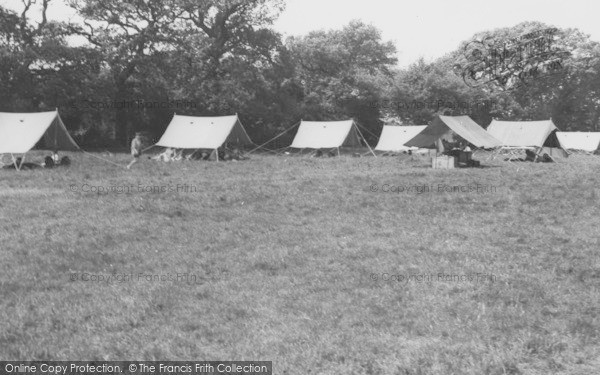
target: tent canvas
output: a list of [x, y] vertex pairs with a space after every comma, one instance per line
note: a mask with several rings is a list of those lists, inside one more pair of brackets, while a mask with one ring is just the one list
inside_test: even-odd
[[468, 116], [443, 116], [439, 115], [425, 129], [411, 140], [404, 144], [405, 146], [412, 147], [418, 147], [429, 148], [441, 139], [453, 132], [474, 146], [480, 148], [493, 148], [498, 147], [502, 144], [498, 140], [488, 133]]
[[404, 144], [412, 139], [420, 133], [427, 127], [426, 125], [412, 126], [384, 125], [377, 145], [374, 150], [392, 152], [414, 150], [418, 147], [406, 147]]
[[28, 113], [14, 113], [0, 112], [0, 153], [20, 154], [24, 154], [34, 148], [38, 142], [43, 139], [43, 148], [50, 150], [63, 151], [74, 151], [81, 150], [69, 134], [57, 111], [50, 112]]
[[493, 120], [487, 129], [488, 133], [496, 138], [506, 147], [518, 147], [525, 148], [529, 147], [540, 148], [544, 146], [559, 146], [556, 144], [550, 144], [547, 142], [552, 133], [558, 129], [551, 120], [537, 121], [501, 121]]
[[556, 135], [561, 147], [566, 150], [571, 150], [582, 151], [592, 153], [599, 149], [600, 149], [600, 132], [557, 132]]
[[338, 148], [344, 146], [361, 146], [360, 138], [353, 120], [347, 120], [345, 121], [301, 121], [298, 130], [290, 147], [302, 149], [307, 148], [313, 149], [332, 148]]
[[240, 122], [237, 115], [229, 116], [203, 117], [175, 115], [162, 136], [156, 146], [186, 149], [217, 149], [227, 142], [243, 146], [248, 145], [254, 145]]

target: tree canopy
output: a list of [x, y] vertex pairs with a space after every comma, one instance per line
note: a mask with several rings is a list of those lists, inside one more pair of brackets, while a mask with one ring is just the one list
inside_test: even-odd
[[53, 0], [23, 0], [20, 13], [0, 6], [0, 111], [36, 111], [60, 108], [66, 123], [83, 144], [125, 146], [134, 131], [145, 130], [159, 137], [174, 113], [196, 115], [225, 115], [238, 113], [256, 142], [268, 139], [300, 120], [337, 120], [353, 118], [366, 129], [368, 141], [375, 142], [384, 118], [394, 118], [405, 124], [426, 124], [437, 114], [467, 114], [485, 127], [493, 118], [521, 120], [552, 119], [563, 130], [600, 130], [600, 45], [576, 29], [561, 29], [535, 22], [526, 22], [512, 27], [480, 32], [462, 43], [459, 48], [434, 61], [419, 60], [406, 68], [397, 68], [396, 45], [382, 39], [379, 29], [359, 21], [353, 21], [339, 30], [316, 30], [306, 35], [284, 38], [271, 27], [286, 4], [281, 0], [67, 0], [79, 17], [70, 23], [50, 21], [46, 15]]

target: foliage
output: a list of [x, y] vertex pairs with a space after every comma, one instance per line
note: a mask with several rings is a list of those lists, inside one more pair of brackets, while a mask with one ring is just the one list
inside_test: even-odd
[[[575, 29], [555, 29], [540, 23], [528, 22], [512, 27], [478, 33], [456, 50], [432, 62], [418, 61], [403, 70], [396, 67], [396, 46], [383, 40], [375, 27], [354, 20], [340, 30], [322, 30], [284, 40], [270, 26], [284, 8], [283, 0], [123, 0], [68, 0], [81, 18], [69, 24], [47, 20], [46, 13], [53, 0], [24, 0], [21, 13], [0, 7], [0, 109], [7, 111], [33, 111], [60, 108], [66, 123], [82, 143], [98, 147], [113, 144], [124, 146], [134, 131], [145, 130], [159, 137], [174, 113], [194, 115], [222, 115], [238, 113], [254, 141], [261, 143], [301, 120], [327, 120], [353, 118], [366, 129], [365, 134], [371, 144], [376, 141], [382, 118], [396, 117], [406, 124], [426, 124], [437, 114], [468, 115], [484, 126], [494, 118], [529, 120], [552, 117], [559, 128], [566, 130], [595, 130], [600, 120], [600, 45]], [[541, 57], [515, 60], [514, 56], [493, 60], [488, 53], [536, 37], [541, 30], [552, 30], [552, 51], [560, 53], [560, 72], [542, 76], [534, 70], [545, 63]], [[501, 66], [483, 64], [484, 60]]]

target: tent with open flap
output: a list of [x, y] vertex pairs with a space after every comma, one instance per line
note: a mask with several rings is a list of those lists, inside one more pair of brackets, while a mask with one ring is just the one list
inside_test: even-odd
[[229, 144], [239, 146], [250, 146], [254, 144], [246, 132], [237, 115], [227, 116], [204, 117], [175, 115], [158, 142], [155, 146], [183, 149], [207, 149], [216, 150], [225, 144]]
[[[0, 112], [0, 155], [9, 154], [12, 156], [12, 161], [16, 169], [20, 169], [25, 159], [25, 155], [31, 150], [37, 146], [39, 148], [54, 151], [80, 151], [79, 147], [68, 132], [57, 110], [53, 111], [30, 113], [22, 113]], [[23, 154], [20, 165], [16, 162], [15, 154]]]
[[480, 126], [468, 116], [445, 116], [439, 115], [422, 131], [412, 139], [404, 144], [409, 147], [429, 148], [439, 143], [441, 139], [453, 138], [453, 135], [457, 135], [477, 148], [483, 148], [487, 149], [499, 147], [501, 145], [500, 141], [488, 133]]
[[513, 151], [526, 150], [532, 150], [537, 156], [545, 153], [553, 157], [558, 156], [563, 157], [567, 156], [566, 152], [562, 149], [556, 135], [558, 129], [551, 119], [539, 121], [503, 121], [493, 120], [487, 129], [488, 133], [498, 139], [501, 143], [500, 152], [507, 151], [510, 155]]
[[14, 113], [0, 112], [0, 154], [4, 153], [17, 154], [24, 154], [31, 150], [40, 142], [40, 147], [48, 150], [65, 151], [78, 151], [79, 147], [69, 134], [57, 111], [51, 111], [49, 112], [27, 113]]

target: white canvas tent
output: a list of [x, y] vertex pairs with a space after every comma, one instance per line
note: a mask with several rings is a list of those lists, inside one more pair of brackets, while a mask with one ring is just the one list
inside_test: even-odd
[[412, 147], [430, 148], [435, 144], [439, 144], [441, 139], [452, 139], [454, 134], [459, 136], [474, 146], [480, 148], [493, 148], [501, 146], [501, 142], [488, 133], [468, 116], [443, 116], [439, 115], [425, 129], [412, 139], [404, 144], [405, 146]]
[[578, 152], [593, 153], [600, 149], [600, 132], [557, 132], [556, 135], [561, 146], [565, 150]]
[[549, 137], [557, 128], [551, 120], [537, 121], [503, 121], [493, 120], [487, 129], [487, 132], [499, 140], [504, 147], [534, 147], [539, 148], [543, 147]]
[[313, 149], [338, 148], [344, 146], [361, 146], [358, 130], [355, 125], [353, 120], [337, 121], [306, 121], [302, 120], [299, 126], [298, 130], [290, 147], [295, 148], [302, 149], [306, 148]]
[[499, 152], [506, 151], [510, 152], [521, 150], [532, 150], [538, 155], [545, 153], [551, 156], [560, 156], [565, 157], [568, 155], [561, 148], [555, 134], [558, 129], [550, 119], [541, 121], [503, 121], [493, 120], [487, 129], [488, 133], [496, 138], [500, 141], [502, 146]]
[[384, 125], [377, 145], [375, 148], [376, 151], [397, 152], [412, 150], [417, 150], [419, 147], [406, 147], [404, 144], [412, 139], [423, 131], [428, 125], [410, 126], [388, 125]]
[[25, 154], [35, 147], [41, 141], [42, 141], [40, 146], [45, 149], [55, 151], [80, 151], [79, 147], [71, 137], [66, 128], [59, 115], [58, 110], [53, 111], [33, 113], [14, 113], [0, 112], [0, 154], [11, 154], [17, 170], [21, 167], [16, 165], [14, 154]]
[[78, 146], [69, 134], [57, 111], [50, 112], [28, 113], [12, 113], [0, 112], [0, 153], [24, 154], [34, 148], [39, 141], [43, 139], [43, 147], [48, 150], [65, 151], [74, 151], [79, 150]]
[[236, 144], [241, 146], [254, 145], [243, 127], [237, 115], [229, 116], [205, 117], [175, 115], [156, 146], [185, 149], [209, 149], [216, 150], [221, 147], [226, 143]]

